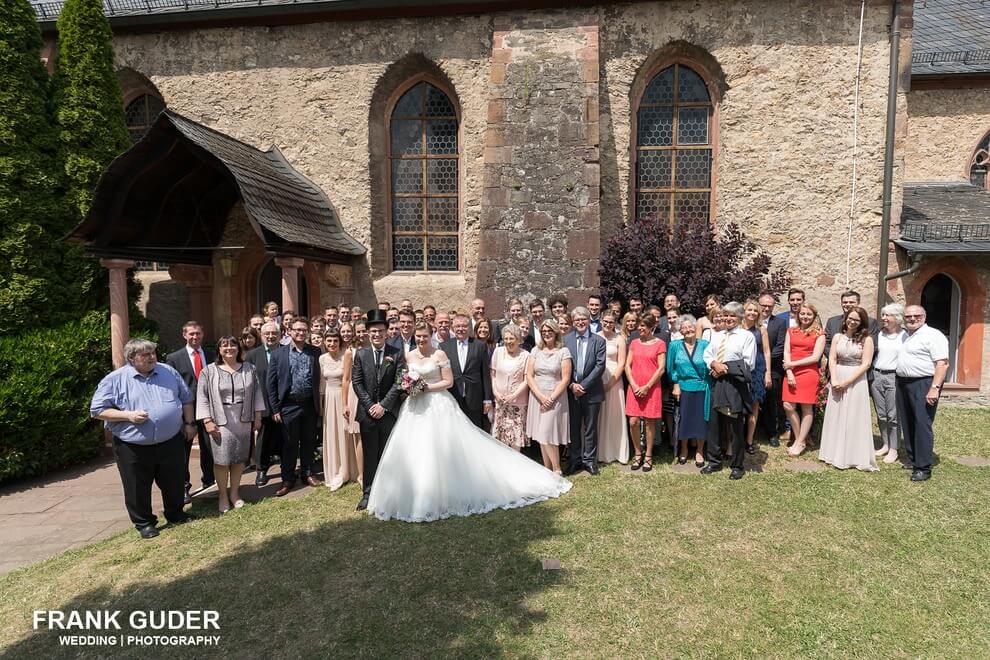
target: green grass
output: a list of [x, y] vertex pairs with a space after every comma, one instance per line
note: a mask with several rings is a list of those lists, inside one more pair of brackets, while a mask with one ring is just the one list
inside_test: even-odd
[[[383, 523], [356, 513], [357, 487], [331, 493], [324, 489], [293, 501], [267, 500], [232, 514], [166, 530], [154, 541], [141, 541], [133, 531], [15, 572], [0, 580], [0, 651], [11, 657], [78, 657], [80, 649], [61, 649], [53, 632], [31, 630], [31, 612], [37, 609], [217, 609], [220, 613], [223, 657], [517, 657], [828, 656], [977, 658], [990, 656], [990, 510], [990, 468], [964, 468], [950, 458], [959, 454], [990, 456], [990, 411], [945, 408], [938, 413], [936, 450], [941, 459], [930, 482], [915, 485], [897, 464], [872, 474], [849, 471], [795, 473], [782, 469], [783, 450], [773, 450], [763, 472], [732, 483], [724, 473], [710, 477], [676, 474], [663, 464], [648, 475], [631, 474], [611, 465], [596, 479], [577, 477], [573, 491], [559, 500], [517, 510], [427, 524]], [[216, 650], [173, 648], [92, 649], [90, 657], [220, 657]], [[541, 571], [541, 558], [560, 559], [561, 571]]]

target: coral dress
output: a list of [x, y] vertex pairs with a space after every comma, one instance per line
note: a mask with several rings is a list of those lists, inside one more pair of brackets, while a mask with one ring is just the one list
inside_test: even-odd
[[[813, 404], [817, 402], [820, 372], [819, 364], [810, 364], [793, 369], [796, 382], [796, 386], [791, 386], [786, 378], [783, 382], [782, 401], [796, 403]], [[806, 334], [798, 328], [792, 328], [788, 329], [790, 340], [790, 353], [791, 361], [798, 361], [807, 358], [813, 354], [816, 342], [821, 333], [812, 333]]]
[[[658, 339], [655, 343], [645, 344], [637, 337], [629, 346], [632, 356], [631, 370], [634, 380], [639, 384], [645, 384], [657, 370], [659, 363], [660, 355], [666, 353], [666, 345], [664, 341]], [[633, 392], [633, 388], [631, 384], [627, 387], [626, 400], [626, 415], [634, 417], [641, 417], [649, 419], [659, 419], [662, 414], [662, 397], [661, 386], [659, 381], [650, 388], [644, 398], [637, 398]]]

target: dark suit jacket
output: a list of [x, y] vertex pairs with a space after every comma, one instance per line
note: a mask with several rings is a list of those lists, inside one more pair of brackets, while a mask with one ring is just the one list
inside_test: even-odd
[[768, 340], [771, 352], [771, 358], [782, 358], [784, 349], [784, 345], [789, 325], [789, 313], [769, 316], [767, 326]]
[[748, 414], [752, 412], [752, 395], [750, 390], [751, 372], [747, 363], [743, 360], [735, 360], [725, 363], [728, 371], [723, 377], [713, 380], [711, 399], [712, 409], [725, 409], [742, 414]]
[[490, 367], [490, 356], [486, 345], [473, 338], [468, 338], [468, 349], [463, 372], [460, 366], [456, 338], [451, 338], [441, 344], [441, 348], [449, 358], [454, 379], [452, 389], [456, 397], [464, 400], [468, 407], [473, 410], [481, 411], [485, 401], [492, 401], [492, 391]]
[[586, 333], [588, 341], [585, 353], [584, 369], [579, 373], [578, 368], [577, 334], [574, 330], [563, 337], [563, 344], [571, 354], [572, 364], [571, 383], [579, 383], [585, 390], [584, 398], [590, 403], [600, 402], [604, 400], [604, 391], [602, 377], [605, 369], [606, 341], [602, 336], [592, 333], [589, 329]]
[[[186, 345], [182, 348], [167, 355], [166, 360], [166, 364], [177, 370], [190, 390], [196, 392], [197, 382], [195, 375], [194, 367], [187, 351]], [[209, 364], [215, 362], [216, 356], [213, 352], [203, 348], [205, 356], [206, 363], [202, 365], [204, 369]]]
[[358, 400], [356, 418], [359, 423], [373, 423], [377, 421], [369, 415], [368, 410], [376, 403], [380, 403], [386, 410], [386, 416], [394, 419], [397, 415], [401, 401], [402, 391], [397, 382], [398, 375], [405, 365], [405, 353], [399, 341], [399, 347], [386, 342], [381, 365], [376, 372], [374, 348], [369, 346], [360, 349], [356, 352], [351, 374], [351, 382]]
[[[273, 351], [266, 376], [266, 390], [270, 412], [272, 415], [281, 413], [283, 407], [290, 403], [288, 399], [291, 388], [290, 357], [291, 344], [278, 347]], [[315, 409], [319, 415], [321, 409], [320, 384], [321, 373], [319, 365], [319, 360], [321, 353], [319, 349], [307, 344], [303, 346], [303, 351], [309, 358], [309, 364], [312, 389], [312, 397]]]
[[386, 340], [386, 345], [388, 345], [398, 349], [403, 349], [403, 358], [406, 351], [415, 350], [416, 347], [414, 337], [410, 339], [410, 343], [404, 347], [403, 339], [400, 334], [395, 337], [390, 338]]
[[[265, 408], [264, 416], [268, 418], [271, 414], [267, 393], [267, 375], [269, 362], [264, 345], [250, 350], [244, 358], [245, 362], [252, 364], [255, 368], [259, 383], [261, 383], [265, 394], [263, 398], [265, 403]], [[272, 349], [273, 354], [279, 347], [277, 346]]]

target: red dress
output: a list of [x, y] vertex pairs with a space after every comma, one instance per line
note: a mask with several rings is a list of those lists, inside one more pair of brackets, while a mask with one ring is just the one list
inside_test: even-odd
[[[817, 402], [820, 368], [818, 363], [797, 367], [792, 370], [796, 381], [796, 386], [791, 386], [786, 377], [783, 383], [782, 401], [796, 403], [813, 404]], [[812, 355], [820, 332], [806, 334], [798, 328], [789, 328], [790, 348], [790, 359], [794, 362], [807, 358]]]
[[[658, 356], [666, 352], [666, 343], [662, 340], [657, 340], [654, 344], [645, 345], [638, 339], [634, 339], [629, 348], [632, 353], [631, 369], [634, 380], [641, 386], [648, 382], [659, 366]], [[659, 379], [641, 399], [634, 396], [631, 383], [627, 388], [626, 403], [626, 415], [634, 417], [641, 417], [649, 419], [659, 419], [662, 415], [662, 397]]]

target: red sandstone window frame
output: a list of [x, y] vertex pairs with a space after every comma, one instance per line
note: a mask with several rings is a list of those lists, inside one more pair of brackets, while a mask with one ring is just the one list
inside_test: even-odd
[[[385, 186], [385, 243], [384, 250], [387, 267], [386, 272], [398, 274], [415, 274], [428, 273], [432, 275], [457, 274], [463, 272], [464, 262], [463, 237], [462, 227], [463, 207], [462, 193], [464, 172], [463, 153], [463, 132], [462, 113], [458, 96], [450, 86], [436, 76], [424, 72], [408, 78], [391, 93], [386, 102], [383, 120], [384, 125], [385, 155], [383, 166]], [[417, 85], [424, 82], [430, 84], [446, 95], [454, 110], [454, 117], [457, 123], [457, 148], [455, 154], [436, 154], [432, 158], [457, 160], [456, 192], [434, 195], [423, 193], [426, 198], [436, 197], [455, 198], [456, 220], [456, 232], [395, 232], [393, 220], [393, 200], [398, 194], [393, 192], [391, 124], [395, 107], [404, 94]], [[396, 235], [417, 235], [426, 236], [435, 235], [456, 236], [457, 262], [455, 270], [430, 270], [424, 241], [423, 270], [399, 270], [394, 267], [393, 240]], [[431, 158], [430, 154], [423, 153], [426, 160]], [[428, 188], [424, 180], [424, 191]]]
[[[709, 100], [708, 104], [699, 102], [670, 104], [675, 108], [680, 107], [710, 107], [709, 140], [706, 145], [677, 145], [677, 124], [675, 111], [674, 132], [670, 149], [674, 150], [686, 148], [711, 149], [710, 165], [711, 169], [708, 208], [708, 219], [710, 226], [714, 229], [717, 215], [716, 196], [719, 159], [719, 136], [721, 95], [707, 66], [695, 59], [679, 55], [660, 58], [635, 78], [630, 94], [632, 101], [630, 111], [630, 164], [628, 190], [628, 218], [633, 219], [637, 218], [638, 198], [637, 176], [639, 151], [638, 128], [638, 115], [646, 89], [656, 76], [668, 68], [678, 65], [690, 69], [701, 78], [707, 89]], [[667, 227], [674, 228], [674, 204], [670, 204]], [[689, 192], [696, 189], [682, 189], [672, 185], [669, 192]], [[672, 167], [671, 179], [673, 183], [676, 176], [676, 170]], [[674, 86], [677, 90], [677, 76], [675, 68]]]

